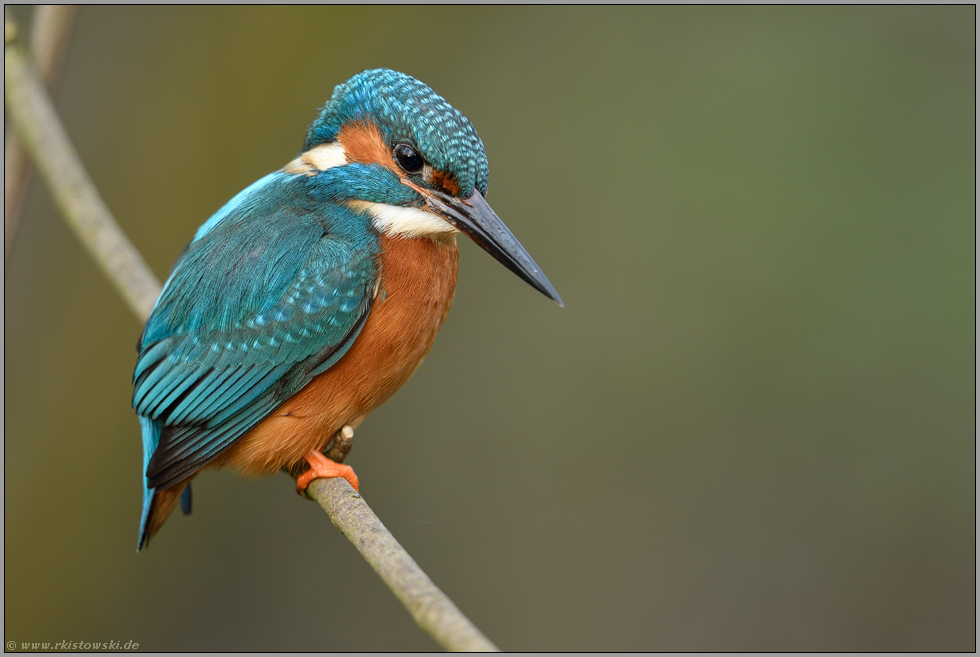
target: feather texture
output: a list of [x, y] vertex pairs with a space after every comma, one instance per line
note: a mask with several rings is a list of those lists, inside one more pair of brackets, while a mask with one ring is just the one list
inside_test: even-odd
[[427, 354], [449, 310], [455, 291], [458, 256], [455, 234], [460, 231], [550, 298], [560, 302], [551, 285], [485, 201], [489, 172], [484, 146], [470, 122], [426, 85], [405, 74], [379, 69], [361, 73], [339, 86], [310, 127], [302, 152], [284, 167], [245, 188], [199, 228], [167, 280], [139, 341], [132, 402], [141, 422], [144, 457], [144, 501], [138, 546], [145, 546], [180, 499], [190, 511], [190, 481], [204, 467], [231, 467], [253, 474], [300, 470], [311, 450], [322, 451], [345, 425], [355, 426], [406, 382]]
[[[188, 478], [349, 350], [370, 311], [377, 277], [377, 239], [366, 216], [339, 205], [325, 205], [312, 198], [308, 177], [280, 173], [265, 178], [240, 197], [236, 206], [222, 208], [220, 219], [199, 233], [178, 262], [142, 335], [134, 378], [133, 406], [143, 421], [146, 494], [152, 498], [154, 489], [165, 490]], [[145, 504], [143, 527], [152, 523], [152, 504]]]

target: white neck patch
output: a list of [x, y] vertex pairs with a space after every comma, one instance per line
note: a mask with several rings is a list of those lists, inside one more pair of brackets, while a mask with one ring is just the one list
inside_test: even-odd
[[320, 172], [331, 168], [343, 166], [349, 164], [342, 143], [334, 142], [332, 143], [319, 145], [305, 152], [285, 166], [282, 171], [289, 174], [313, 176]]
[[390, 236], [407, 237], [431, 237], [448, 235], [458, 232], [456, 228], [440, 216], [428, 211], [412, 207], [397, 206], [381, 203], [355, 200], [347, 202], [349, 206], [359, 211], [365, 211], [369, 213], [376, 229]]
[[[352, 200], [347, 203], [352, 209], [370, 214], [375, 229], [390, 236], [407, 237], [434, 237], [450, 235], [459, 231], [440, 216], [422, 209], [358, 200]], [[349, 163], [343, 145], [338, 141], [327, 144], [323, 144], [309, 150], [283, 168], [283, 172], [291, 174], [304, 174], [310, 176], [331, 168], [344, 166]]]
[[341, 143], [336, 141], [331, 143], [319, 145], [308, 151], [301, 156], [301, 159], [322, 171], [327, 169], [346, 165], [348, 162], [345, 151]]

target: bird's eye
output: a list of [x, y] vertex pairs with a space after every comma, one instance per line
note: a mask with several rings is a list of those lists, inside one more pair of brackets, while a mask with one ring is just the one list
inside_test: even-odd
[[394, 150], [394, 155], [395, 159], [401, 168], [408, 173], [417, 173], [423, 169], [424, 161], [420, 155], [410, 146], [403, 144], [398, 144]]

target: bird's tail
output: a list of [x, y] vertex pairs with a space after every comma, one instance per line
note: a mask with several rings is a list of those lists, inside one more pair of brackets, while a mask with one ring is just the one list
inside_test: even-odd
[[148, 545], [149, 541], [158, 531], [172, 511], [180, 498], [184, 514], [188, 516], [191, 512], [191, 493], [190, 478], [167, 489], [148, 488], [146, 474], [149, 461], [158, 444], [162, 427], [160, 423], [144, 417], [140, 417], [143, 443], [143, 487], [144, 491], [142, 513], [140, 523], [137, 552]]
[[142, 518], [141, 517], [138, 551], [147, 546], [151, 538], [158, 532], [177, 504], [178, 500], [182, 500], [185, 515], [190, 513], [190, 482], [185, 480], [166, 490], [150, 489], [145, 491]]

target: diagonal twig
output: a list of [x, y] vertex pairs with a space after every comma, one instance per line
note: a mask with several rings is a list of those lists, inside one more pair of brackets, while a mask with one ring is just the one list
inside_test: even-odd
[[[30, 42], [30, 52], [41, 79], [51, 88], [57, 79], [67, 46], [76, 8], [70, 5], [39, 5], [35, 10]], [[31, 176], [30, 159], [16, 135], [12, 133], [6, 141], [5, 154], [4, 196], [5, 252], [5, 270], [9, 265], [9, 258], [25, 195]]]
[[46, 182], [63, 216], [139, 318], [146, 321], [162, 288], [145, 261], [115, 221], [81, 163], [32, 64], [17, 39], [18, 28], [5, 10], [5, 100], [14, 129]]
[[[160, 284], [116, 222], [91, 182], [66, 134], [36, 73], [16, 38], [17, 27], [5, 10], [5, 101], [14, 127], [53, 195], [65, 219], [141, 321], [146, 320], [160, 291]], [[495, 647], [433, 583], [384, 526], [367, 504], [344, 479], [317, 479], [306, 490], [326, 511], [334, 524], [354, 545], [405, 606], [421, 628], [447, 650], [498, 651]]]
[[447, 650], [460, 651], [495, 652], [499, 651], [430, 579], [385, 527], [359, 494], [343, 478], [315, 479], [306, 489], [307, 494], [327, 512], [333, 523], [361, 553], [410, 613], [418, 625]]

